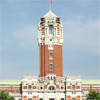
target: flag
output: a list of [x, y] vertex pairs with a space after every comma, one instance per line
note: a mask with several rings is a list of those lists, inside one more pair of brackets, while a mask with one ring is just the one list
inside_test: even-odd
[[52, 4], [52, 0], [50, 0], [50, 4]]

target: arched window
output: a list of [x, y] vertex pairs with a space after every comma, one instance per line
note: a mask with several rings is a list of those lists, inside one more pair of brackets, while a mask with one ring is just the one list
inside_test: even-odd
[[54, 75], [54, 81], [55, 83], [55, 79], [56, 79]]
[[57, 89], [53, 86], [49, 86], [49, 88], [47, 89], [51, 90], [55, 90]]
[[49, 33], [52, 34], [53, 34], [54, 28], [52, 25], [49, 25]]
[[49, 77], [48, 75], [48, 79], [49, 81]]
[[51, 79], [52, 81], [52, 77], [51, 75]]

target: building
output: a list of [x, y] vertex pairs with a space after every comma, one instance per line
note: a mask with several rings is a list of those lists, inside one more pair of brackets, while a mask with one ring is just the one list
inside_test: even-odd
[[81, 80], [81, 77], [79, 76], [67, 76], [64, 81], [63, 78], [63, 57], [62, 53], [63, 37], [63, 26], [60, 18], [53, 13], [50, 8], [50, 10], [47, 14], [42, 17], [40, 22], [38, 26], [38, 40], [40, 59], [40, 73], [39, 80], [37, 76], [23, 76], [22, 80], [18, 81], [19, 80], [0, 80], [0, 92], [3, 91], [7, 92], [8, 93], [16, 99], [14, 100], [85, 100], [86, 98], [86, 94], [88, 94], [90, 90], [96, 89], [95, 90], [98, 92], [100, 92], [100, 80]]

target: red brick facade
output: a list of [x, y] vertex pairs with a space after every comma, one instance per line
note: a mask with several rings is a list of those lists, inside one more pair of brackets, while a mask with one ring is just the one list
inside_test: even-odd
[[7, 87], [3, 86], [1, 87], [0, 88], [0, 92], [3, 91], [9, 93], [9, 92], [14, 93], [15, 92], [16, 93], [20, 93], [21, 91], [21, 87], [19, 86], [20, 87], [9, 86], [5, 86]]
[[[53, 73], [51, 74], [56, 74], [56, 76], [63, 77], [63, 66], [62, 51], [62, 45], [54, 45], [54, 50], [48, 50], [48, 45], [41, 45], [39, 46], [40, 54], [40, 77], [46, 76], [48, 74]], [[50, 51], [54, 52], [53, 53], [53, 59], [50, 59], [49, 56]], [[48, 64], [53, 63], [53, 69], [51, 72], [49, 67], [50, 65]]]

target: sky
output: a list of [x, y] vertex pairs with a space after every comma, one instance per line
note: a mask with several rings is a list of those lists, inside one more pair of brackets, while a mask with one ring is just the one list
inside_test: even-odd
[[[38, 36], [38, 23], [40, 22], [40, 18], [44, 16], [49, 10], [49, 0], [0, 0], [0, 80], [21, 80], [23, 76], [27, 75], [31, 75], [38, 76], [39, 74], [39, 50], [37, 38]], [[60, 17], [63, 24], [63, 28], [64, 32], [63, 33], [64, 37], [63, 50], [63, 70], [64, 80], [67, 75], [80, 75], [83, 80], [95, 80], [100, 79], [100, 1], [98, 0], [52, 0], [52, 12], [56, 14], [56, 15]]]

